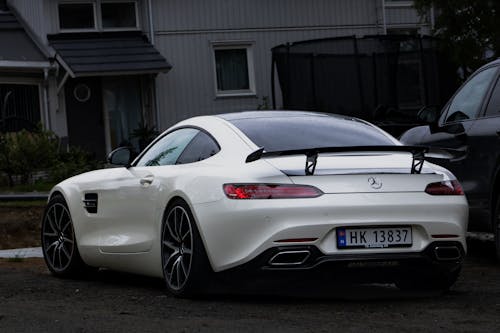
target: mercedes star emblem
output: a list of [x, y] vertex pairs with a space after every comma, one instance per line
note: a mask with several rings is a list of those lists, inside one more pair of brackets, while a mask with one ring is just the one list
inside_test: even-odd
[[382, 186], [382, 181], [379, 179], [375, 177], [369, 177], [368, 180], [368, 182], [373, 189], [380, 189]]

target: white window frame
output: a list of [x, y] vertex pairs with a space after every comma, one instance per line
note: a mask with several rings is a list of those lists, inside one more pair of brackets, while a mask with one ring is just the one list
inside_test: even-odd
[[[136, 0], [102, 0], [76, 1], [67, 0], [63, 1], [59, 1], [56, 6], [57, 18], [59, 32], [64, 33], [87, 32], [97, 32], [101, 31], [105, 32], [122, 31], [136, 31], [140, 30], [140, 19], [138, 1]], [[59, 4], [92, 4], [93, 8], [94, 18], [94, 28], [70, 29], [64, 29], [60, 27], [60, 21]], [[111, 28], [104, 28], [102, 22], [101, 3], [133, 3], [135, 8], [135, 19], [136, 23], [135, 27]]]
[[413, 7], [414, 5], [413, 1], [411, 0], [403, 1], [385, 0], [384, 3], [385, 7], [407, 7]]
[[[94, 1], [61, 1], [57, 3], [57, 9], [56, 7], [57, 15], [57, 21], [58, 27], [60, 32], [66, 33], [79, 32], [94, 32], [98, 31], [97, 13], [96, 4]], [[59, 5], [61, 5], [62, 4], [70, 4], [68, 5], [77, 4], [91, 4], [93, 8], [93, 14], [94, 28], [84, 28], [78, 29], [80, 28], [72, 29], [65, 29], [61, 27], [60, 22], [60, 18]]]
[[38, 87], [40, 116], [40, 121], [44, 129], [50, 129], [49, 122], [49, 114], [50, 110], [48, 110], [47, 106], [43, 100], [43, 89], [42, 84], [39, 80], [35, 79], [21, 78], [11, 78], [5, 77], [0, 79], [0, 84], [17, 85], [23, 85], [36, 86]]
[[[211, 43], [213, 69], [214, 87], [216, 97], [233, 97], [256, 96], [255, 72], [254, 57], [254, 48], [255, 42], [251, 41], [216, 41]], [[247, 67], [248, 73], [249, 89], [235, 90], [219, 90], [217, 83], [217, 66], [215, 54], [215, 51], [220, 50], [233, 50], [235, 49], [245, 49], [247, 58]]]

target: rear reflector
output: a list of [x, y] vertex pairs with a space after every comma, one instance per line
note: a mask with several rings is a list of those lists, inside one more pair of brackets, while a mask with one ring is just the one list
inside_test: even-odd
[[225, 184], [223, 187], [226, 196], [231, 199], [274, 199], [297, 198], [313, 198], [321, 196], [324, 193], [312, 186], [305, 185], [271, 184]]
[[431, 195], [464, 195], [464, 192], [460, 184], [457, 180], [450, 180], [452, 181], [447, 181], [431, 183], [426, 186], [425, 192]]
[[434, 234], [436, 235], [431, 235], [433, 239], [434, 238], [442, 239], [445, 238], [455, 238], [459, 237], [458, 235], [448, 234]]
[[283, 239], [274, 241], [274, 242], [281, 243], [291, 243], [308, 242], [313, 242], [317, 240], [319, 238], [299, 238], [295, 239]]

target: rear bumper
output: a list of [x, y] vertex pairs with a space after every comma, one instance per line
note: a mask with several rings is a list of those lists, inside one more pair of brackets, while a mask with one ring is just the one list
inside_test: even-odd
[[[423, 251], [414, 253], [403, 252], [391, 253], [377, 253], [335, 254], [325, 255], [314, 246], [282, 246], [269, 249], [247, 263], [226, 271], [235, 273], [242, 272], [246, 273], [281, 274], [312, 274], [325, 273], [338, 279], [354, 282], [395, 282], [399, 277], [414, 273], [419, 274], [429, 274], [454, 271], [460, 268], [465, 256], [465, 250], [460, 242], [448, 241], [430, 243]], [[277, 265], [273, 262], [280, 253], [299, 253], [303, 251], [309, 254], [303, 262], [286, 265]]]
[[[312, 246], [325, 256], [311, 256], [311, 260], [317, 257], [328, 258], [340, 258], [350, 254], [354, 256], [382, 253], [389, 255], [421, 253], [432, 243], [440, 240], [439, 235], [455, 235], [446, 241], [459, 241], [462, 249], [466, 249], [465, 233], [467, 229], [468, 207], [464, 196], [445, 196], [437, 197], [422, 193], [360, 193], [358, 194], [331, 194], [312, 199], [274, 200], [233, 200], [227, 199], [206, 204], [195, 205], [193, 210], [212, 268], [218, 272], [242, 265], [280, 246]], [[337, 247], [336, 229], [344, 227], [383, 227], [412, 226], [413, 240], [411, 247], [381, 249], [354, 249], [344, 250]], [[287, 242], [291, 239], [316, 239], [307, 243]]]

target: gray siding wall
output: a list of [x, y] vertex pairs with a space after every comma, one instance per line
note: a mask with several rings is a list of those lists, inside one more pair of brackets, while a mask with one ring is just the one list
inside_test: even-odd
[[[257, 108], [265, 96], [271, 98], [271, 48], [280, 44], [310, 39], [355, 35], [382, 34], [384, 29], [383, 0], [151, 0], [153, 10], [154, 44], [173, 66], [171, 71], [157, 76], [157, 103], [159, 110], [159, 128], [163, 129], [180, 120], [196, 115], [211, 114]], [[211, 42], [239, 41], [252, 43], [255, 74], [256, 96], [244, 97], [215, 97], [215, 71]], [[58, 33], [57, 5], [60, 0], [8, 0], [12, 4], [45, 43], [47, 34]], [[428, 24], [422, 21], [411, 7], [385, 7], [385, 24], [387, 28], [420, 26], [422, 32], [429, 32]], [[148, 0], [138, 0], [141, 31], [149, 35]]]
[[45, 1], [35, 0], [8, 0], [7, 2], [9, 6], [19, 13], [21, 17], [21, 19], [25, 21], [33, 33], [37, 35], [40, 40], [45, 43], [47, 30], [46, 29], [47, 23], [47, 19], [44, 15], [45, 11], [44, 9], [45, 5]]
[[[59, 34], [58, 10], [57, 5], [61, 2], [85, 2], [81, 0], [9, 0], [9, 3], [16, 8], [33, 27], [36, 33], [40, 35], [46, 42], [46, 34]], [[138, 12], [139, 26], [142, 31], [148, 32], [147, 11], [147, 1], [143, 0], [138, 0]]]
[[[382, 33], [383, 22], [380, 1], [370, 0], [252, 0], [153, 0], [155, 38], [157, 47], [173, 66], [172, 70], [166, 74], [160, 74], [157, 79], [157, 92], [160, 115], [160, 128], [163, 129], [180, 120], [196, 115], [212, 114], [252, 109], [256, 109], [264, 96], [271, 98], [271, 48], [280, 44], [302, 40], [351, 35], [362, 35]], [[246, 97], [215, 97], [215, 71], [211, 42], [240, 41], [253, 43], [253, 53], [255, 69], [256, 96]]]

